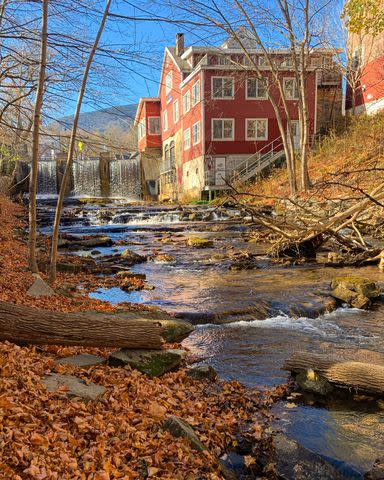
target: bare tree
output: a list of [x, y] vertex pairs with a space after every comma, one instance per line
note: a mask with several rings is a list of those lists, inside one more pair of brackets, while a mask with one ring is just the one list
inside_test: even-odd
[[107, 0], [107, 1], [97, 34], [86, 64], [84, 71], [75, 112], [67, 159], [65, 169], [60, 187], [55, 214], [55, 218], [53, 227], [49, 277], [49, 280], [52, 284], [56, 278], [56, 270], [59, 230], [63, 204], [73, 162], [73, 157], [75, 148], [78, 123], [87, 82], [90, 69], [105, 25], [111, 3], [111, 0]]
[[38, 268], [36, 256], [37, 222], [36, 205], [37, 183], [39, 152], [40, 132], [41, 112], [43, 101], [45, 78], [47, 54], [48, 32], [48, 0], [43, 0], [42, 5], [41, 45], [39, 72], [39, 79], [34, 110], [32, 148], [32, 157], [30, 181], [29, 196], [29, 263], [30, 267], [33, 272], [38, 272]]

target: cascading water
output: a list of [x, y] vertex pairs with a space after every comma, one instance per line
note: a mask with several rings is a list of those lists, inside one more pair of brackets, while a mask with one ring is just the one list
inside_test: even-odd
[[51, 160], [52, 161], [39, 161], [38, 168], [38, 188], [37, 190], [39, 195], [52, 196], [57, 194], [56, 166], [56, 162]]
[[[109, 197], [122, 198], [134, 201], [140, 200], [141, 196], [141, 175], [140, 162], [139, 157], [135, 158], [111, 160], [109, 163]], [[91, 159], [75, 160], [72, 167], [73, 183], [73, 188], [71, 192], [71, 196], [80, 197], [100, 197], [103, 195], [101, 183], [100, 161], [97, 157]], [[57, 194], [57, 180], [56, 161], [41, 160], [39, 163], [38, 182], [38, 194], [41, 196], [51, 196]]]
[[141, 197], [141, 180], [140, 161], [138, 157], [136, 158], [114, 160], [109, 163], [110, 173], [110, 197], [122, 197], [131, 200], [139, 200]]
[[99, 164], [99, 158], [94, 159], [76, 160], [73, 165], [73, 191], [70, 193], [74, 196], [85, 197], [100, 197], [101, 195], [100, 175]]

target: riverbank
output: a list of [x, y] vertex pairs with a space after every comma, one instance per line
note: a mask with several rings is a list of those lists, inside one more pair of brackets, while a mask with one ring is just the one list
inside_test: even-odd
[[[86, 368], [58, 363], [59, 358], [82, 353], [96, 354], [103, 359], [111, 353], [111, 349], [49, 346], [29, 347], [3, 342], [0, 346], [0, 408], [2, 415], [0, 442], [2, 479], [65, 479], [84, 478], [96, 480], [123, 478], [195, 479], [200, 478], [214, 480], [229, 477], [217, 459], [227, 453], [236, 451], [246, 442], [249, 446], [246, 457], [246, 467], [251, 475], [262, 475], [263, 470], [272, 472], [268, 476], [273, 478], [273, 468], [269, 465], [272, 436], [270, 406], [285, 393], [285, 387], [274, 388], [261, 392], [247, 389], [235, 381], [230, 382], [195, 380], [187, 375], [185, 365], [176, 372], [167, 373], [160, 378], [151, 378], [127, 367], [113, 367], [103, 363]], [[23, 208], [4, 199], [0, 199], [0, 222], [2, 228], [0, 242], [0, 301], [64, 312], [95, 310], [109, 313], [117, 309], [109, 304], [72, 290], [73, 286], [85, 281], [86, 274], [59, 273], [54, 290], [66, 292], [49, 297], [31, 298], [26, 294], [34, 279], [27, 269], [27, 245], [24, 232], [26, 213]], [[66, 387], [50, 393], [41, 383], [46, 374], [72, 375], [88, 384], [92, 383], [107, 389], [98, 401], [84, 402], [76, 398], [68, 398]], [[204, 447], [203, 451], [195, 451], [188, 440], [175, 437], [161, 426], [171, 414], [181, 418], [192, 426]], [[133, 310], [143, 307], [131, 306]]]

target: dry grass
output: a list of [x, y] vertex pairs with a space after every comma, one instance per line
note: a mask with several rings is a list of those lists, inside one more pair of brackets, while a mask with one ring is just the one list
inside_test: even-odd
[[[311, 154], [309, 160], [309, 172], [313, 187], [309, 193], [300, 195], [304, 198], [311, 197], [320, 201], [332, 198], [357, 197], [361, 196], [361, 192], [355, 189], [360, 189], [369, 191], [384, 179], [384, 111], [374, 116], [362, 116], [351, 119], [350, 124], [342, 133], [331, 132]], [[243, 192], [260, 195], [261, 203], [274, 203], [276, 197], [284, 198], [289, 196], [289, 189], [286, 168], [274, 170], [269, 177], [257, 182], [248, 185], [242, 188]], [[244, 197], [245, 201], [255, 201], [254, 197]]]

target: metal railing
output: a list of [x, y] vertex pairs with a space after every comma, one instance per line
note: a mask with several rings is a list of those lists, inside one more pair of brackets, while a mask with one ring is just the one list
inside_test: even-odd
[[283, 143], [281, 137], [275, 139], [267, 145], [237, 165], [233, 171], [232, 180], [238, 180], [245, 181], [261, 172], [264, 169], [276, 161], [276, 160], [284, 155]]
[[173, 169], [162, 171], [160, 174], [160, 185], [163, 186], [168, 184], [175, 183], [176, 179], [176, 170], [175, 168], [171, 168]]

